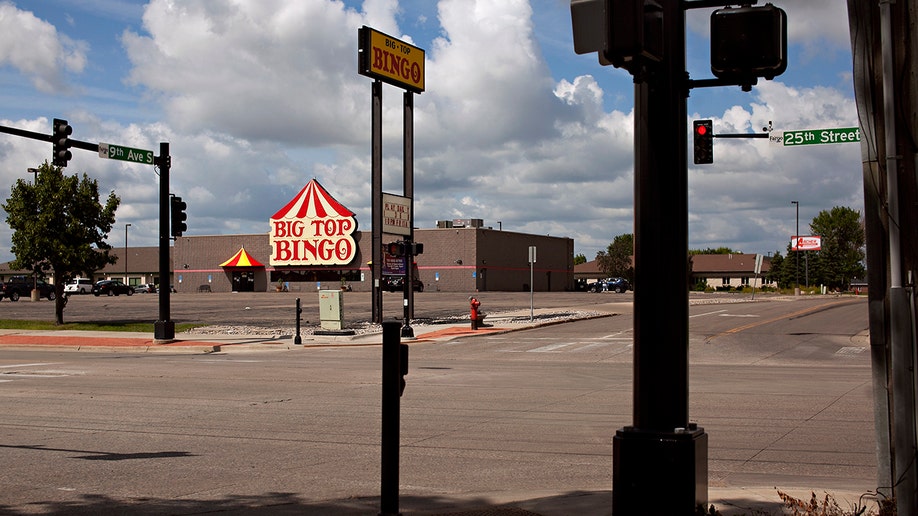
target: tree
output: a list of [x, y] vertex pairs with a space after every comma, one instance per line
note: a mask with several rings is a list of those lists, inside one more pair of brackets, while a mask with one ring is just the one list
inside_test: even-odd
[[39, 169], [34, 185], [20, 178], [11, 189], [11, 195], [1, 207], [7, 212], [7, 222], [13, 232], [11, 250], [15, 257], [10, 267], [31, 270], [38, 275], [53, 274], [56, 298], [55, 313], [57, 324], [63, 324], [63, 310], [66, 300], [63, 294], [64, 283], [79, 273], [91, 273], [117, 261], [110, 253], [111, 247], [105, 241], [115, 222], [115, 212], [121, 200], [111, 191], [104, 206], [100, 202], [98, 183], [84, 174], [81, 180], [77, 175], [65, 176], [61, 167], [54, 167], [45, 162]]
[[776, 251], [770, 261], [770, 267], [766, 277], [767, 281], [776, 283], [779, 288], [788, 288], [794, 285], [795, 278], [794, 275], [794, 264], [793, 260], [787, 259], [783, 256], [780, 251]]
[[865, 274], [864, 261], [865, 256], [864, 249], [866, 239], [859, 211], [844, 207], [835, 207], [828, 211], [823, 210], [811, 221], [810, 228], [813, 235], [821, 236], [821, 251], [810, 253], [808, 266], [811, 284], [823, 284], [830, 288], [847, 290], [852, 279], [861, 277]]
[[574, 256], [574, 265], [579, 265], [587, 262], [587, 260], [584, 254], [581, 253]]
[[634, 270], [632, 257], [634, 253], [634, 235], [631, 233], [616, 236], [605, 252], [599, 251], [596, 256], [597, 265], [602, 272], [610, 276], [623, 277], [633, 284], [634, 280]]
[[730, 247], [723, 247], [715, 248], [699, 249], [689, 250], [689, 255], [694, 255], [698, 254], [702, 255], [717, 254], [742, 254], [742, 252], [733, 250]]

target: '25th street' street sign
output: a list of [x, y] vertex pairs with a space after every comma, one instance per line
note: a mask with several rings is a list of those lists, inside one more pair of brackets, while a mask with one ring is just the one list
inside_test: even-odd
[[788, 131], [783, 131], [780, 136], [776, 135], [773, 131], [770, 140], [775, 143], [783, 143], [783, 146], [794, 146], [824, 144], [847, 143], [860, 142], [860, 133], [859, 128], [837, 128], [835, 129], [823, 129]]

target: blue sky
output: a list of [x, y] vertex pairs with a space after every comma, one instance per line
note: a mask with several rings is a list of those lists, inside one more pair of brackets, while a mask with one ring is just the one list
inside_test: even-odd
[[[0, 124], [49, 133], [52, 117], [69, 119], [76, 139], [158, 150], [160, 141], [170, 142], [173, 159], [171, 190], [188, 202], [189, 235], [267, 232], [269, 217], [314, 177], [356, 214], [362, 229], [370, 228], [370, 80], [356, 73], [357, 28], [364, 24], [414, 43], [427, 53], [427, 91], [415, 97], [415, 226], [428, 229], [443, 219], [480, 218], [494, 228], [574, 238], [575, 250], [591, 259], [617, 235], [633, 231], [633, 83], [625, 71], [599, 65], [595, 56], [573, 54], [569, 0], [221, 0], [212, 2], [103, 0], [0, 0]], [[800, 201], [801, 234], [818, 211], [840, 206], [863, 209], [858, 144], [785, 148], [760, 140], [718, 140], [713, 165], [689, 166], [691, 248], [728, 246], [749, 253], [783, 252], [795, 226], [794, 200]], [[754, 132], [773, 121], [776, 130], [858, 126], [851, 82], [851, 60], [845, 0], [797, 0], [775, 3], [788, 12], [789, 67], [773, 81], [762, 81], [747, 94], [737, 87], [694, 89], [688, 102], [689, 118], [713, 118], [716, 132]], [[107, 160], [77, 149], [67, 173], [86, 173], [123, 198], [111, 244], [123, 246], [123, 224], [131, 223], [131, 245], [156, 245], [158, 180], [151, 167]], [[401, 89], [384, 87], [384, 192], [401, 193]], [[50, 156], [48, 144], [0, 134], [0, 192]], [[711, 8], [688, 12], [687, 65], [692, 78], [710, 78], [707, 31]], [[10, 228], [0, 223], [0, 260], [9, 260]]]

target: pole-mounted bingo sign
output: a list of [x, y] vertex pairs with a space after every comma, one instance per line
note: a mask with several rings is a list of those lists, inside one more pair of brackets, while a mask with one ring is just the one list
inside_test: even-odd
[[425, 90], [425, 50], [400, 40], [363, 25], [358, 32], [359, 45], [358, 52], [358, 73], [419, 94]]

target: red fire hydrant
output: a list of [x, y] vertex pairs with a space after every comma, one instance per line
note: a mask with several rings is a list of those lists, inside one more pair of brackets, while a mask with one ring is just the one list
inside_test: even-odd
[[470, 305], [470, 310], [471, 330], [477, 330], [480, 319], [479, 318], [479, 312], [480, 302], [475, 297], [471, 296], [469, 297]]

